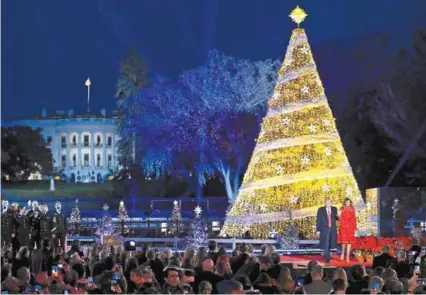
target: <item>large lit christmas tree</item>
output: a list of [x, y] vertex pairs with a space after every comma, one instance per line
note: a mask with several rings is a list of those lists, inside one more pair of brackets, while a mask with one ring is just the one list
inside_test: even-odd
[[200, 206], [197, 206], [194, 210], [195, 216], [191, 222], [191, 226], [186, 237], [186, 248], [192, 249], [197, 252], [200, 247], [207, 248], [208, 244], [208, 230], [206, 220], [201, 216], [202, 210]]
[[182, 231], [183, 224], [182, 219], [181, 211], [180, 209], [179, 202], [175, 200], [173, 203], [174, 206], [173, 209], [171, 217], [171, 224], [169, 232], [170, 234], [175, 236], [179, 236]]
[[128, 223], [129, 218], [126, 207], [124, 201], [120, 201], [118, 210], [118, 214], [117, 219], [119, 224], [121, 235], [125, 235], [129, 233], [129, 228], [127, 223]]
[[72, 209], [72, 210], [69, 223], [69, 230], [70, 230], [72, 234], [74, 234], [78, 235], [79, 233], [80, 228], [81, 224], [81, 215], [80, 210], [78, 204], [78, 199], [76, 199], [75, 202], [74, 206]]
[[[292, 218], [295, 225], [304, 238], [312, 237], [315, 232], [316, 213], [319, 206], [323, 206], [325, 197], [331, 198], [333, 205], [340, 207], [346, 197], [350, 197], [358, 211], [364, 209], [365, 205], [356, 183], [344, 149], [314, 61], [305, 31], [299, 27], [293, 30], [291, 38], [273, 95], [268, 103], [268, 111], [263, 121], [260, 134], [236, 201], [228, 215], [221, 233], [228, 236], [241, 236], [247, 229], [254, 238], [267, 238], [272, 227], [281, 236], [287, 234], [289, 229], [288, 219]], [[299, 25], [307, 15], [298, 6], [289, 16]], [[293, 216], [289, 216], [290, 208]]]

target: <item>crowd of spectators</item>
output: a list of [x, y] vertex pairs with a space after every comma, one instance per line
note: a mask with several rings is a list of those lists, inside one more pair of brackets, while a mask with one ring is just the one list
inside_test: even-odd
[[426, 278], [425, 254], [419, 246], [415, 246], [408, 252], [401, 250], [397, 252], [396, 257], [389, 255], [389, 248], [385, 246], [382, 254], [374, 259], [373, 268], [366, 269], [364, 265], [355, 265], [349, 269], [337, 268], [332, 271], [327, 271], [316, 261], [310, 261], [305, 273], [296, 275], [295, 270], [280, 263], [280, 256], [272, 245], [262, 245], [260, 256], [254, 255], [253, 245], [242, 244], [229, 255], [224, 248], [217, 248], [215, 241], [210, 241], [208, 248], [202, 247], [196, 250], [188, 249], [183, 253], [173, 253], [169, 248], [158, 251], [151, 249], [140, 251], [131, 251], [122, 245], [111, 247], [99, 245], [88, 248], [84, 254], [78, 241], [74, 241], [71, 249], [67, 253], [51, 251], [50, 241], [45, 240], [40, 248], [30, 252], [27, 247], [21, 247], [14, 258], [10, 249], [3, 249], [1, 264], [1, 289], [6, 294], [185, 294], [404, 294], [408, 293], [426, 294], [426, 286], [422, 278]]

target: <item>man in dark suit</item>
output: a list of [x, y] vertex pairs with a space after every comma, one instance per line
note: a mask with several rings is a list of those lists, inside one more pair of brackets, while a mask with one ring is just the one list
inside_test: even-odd
[[374, 269], [377, 267], [382, 267], [387, 268], [392, 262], [396, 262], [396, 259], [392, 256], [388, 254], [390, 249], [389, 245], [385, 244], [382, 248], [382, 254], [375, 257], [374, 257], [373, 261], [373, 265], [372, 268]]
[[334, 249], [337, 248], [337, 235], [336, 220], [338, 219], [337, 214], [337, 208], [332, 206], [331, 205], [331, 199], [325, 198], [325, 207], [320, 207], [317, 212], [317, 221], [316, 226], [317, 232], [320, 236], [320, 248], [324, 250], [324, 257], [326, 262], [330, 262], [330, 249]]

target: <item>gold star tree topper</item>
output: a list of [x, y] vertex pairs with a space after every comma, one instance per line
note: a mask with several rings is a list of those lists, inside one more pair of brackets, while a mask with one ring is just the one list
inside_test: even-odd
[[300, 26], [300, 25], [308, 15], [305, 11], [298, 6], [296, 8], [292, 10], [291, 14], [289, 16], [293, 21], [293, 22], [297, 23], [298, 27]]

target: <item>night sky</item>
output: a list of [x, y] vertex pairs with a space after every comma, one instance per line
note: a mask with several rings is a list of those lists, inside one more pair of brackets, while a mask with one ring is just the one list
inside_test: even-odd
[[146, 60], [152, 74], [173, 79], [182, 71], [202, 64], [209, 49], [216, 48], [228, 55], [255, 60], [271, 58], [281, 58], [285, 52], [294, 25], [287, 16], [298, 3], [309, 15], [303, 26], [306, 30], [313, 50], [327, 44], [344, 44], [379, 31], [387, 33], [396, 45], [408, 43], [413, 29], [426, 25], [426, 1], [422, 0], [298, 0], [86, 0], [52, 0], [30, 1], [5, 0], [2, 5], [2, 119], [9, 119], [35, 115], [43, 107], [56, 110], [66, 110], [72, 108], [77, 111], [86, 109], [86, 88], [83, 84], [89, 75], [92, 81], [91, 110], [106, 107], [109, 112], [115, 107], [114, 95], [120, 60], [125, 57], [130, 48], [134, 48], [140, 56]]

